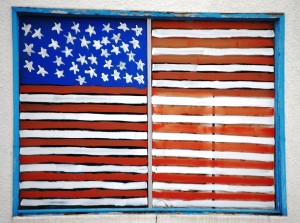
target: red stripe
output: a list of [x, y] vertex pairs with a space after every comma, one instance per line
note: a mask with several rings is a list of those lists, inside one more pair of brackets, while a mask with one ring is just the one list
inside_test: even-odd
[[123, 113], [129, 113], [146, 114], [147, 112], [147, 106], [145, 105], [119, 105], [97, 104], [52, 104], [36, 103], [20, 103], [20, 111], [23, 112], [33, 112], [37, 111], [52, 112], [86, 112], [93, 113], [101, 112], [118, 113], [122, 112]]
[[265, 65], [273, 65], [274, 63], [274, 57], [256, 56], [216, 56], [194, 55], [155, 55], [153, 56], [152, 57], [152, 62], [155, 63], [163, 63], [184, 64], [244, 64]]
[[254, 125], [253, 126], [249, 125], [227, 125], [209, 126], [198, 124], [183, 124], [163, 123], [153, 123], [153, 127], [152, 125], [153, 132], [167, 132], [188, 133], [211, 134], [215, 133], [216, 134], [234, 135], [245, 136], [271, 137], [275, 136], [274, 135], [274, 128]]
[[43, 198], [95, 198], [99, 198], [120, 197], [146, 197], [147, 195], [147, 190], [128, 190], [124, 191], [120, 190], [110, 190], [92, 189], [89, 189], [85, 190], [57, 190], [53, 191], [49, 190], [21, 190], [20, 193], [20, 198], [24, 199]]
[[136, 182], [145, 181], [149, 180], [147, 174], [141, 174], [119, 173], [83, 173], [85, 174], [80, 173], [76, 174], [77, 173], [61, 173], [41, 172], [24, 172], [20, 173], [20, 181], [132, 181]]
[[180, 38], [175, 37], [161, 38], [152, 37], [151, 39], [152, 43], [152, 47], [158, 47], [175, 48], [196, 47], [219, 48], [251, 48], [270, 47], [274, 47], [274, 39], [272, 38], [220, 38], [216, 39], [202, 38]]
[[131, 165], [135, 166], [134, 165], [138, 166], [147, 165], [148, 161], [146, 157], [121, 157], [99, 156], [77, 156], [57, 155], [34, 155], [30, 156], [20, 156], [20, 163], [23, 164], [49, 163], [60, 163], [81, 164], [107, 164], [124, 165], [126, 166]]
[[178, 149], [199, 150], [211, 150], [213, 149], [217, 151], [230, 151], [243, 152], [264, 153], [273, 154], [274, 152], [274, 146], [266, 145], [247, 144], [245, 143], [218, 143], [206, 142], [184, 141], [175, 141], [153, 140], [152, 145], [153, 143], [153, 149]]
[[252, 22], [244, 21], [168, 21], [160, 20], [162, 21], [155, 20], [157, 21], [152, 21], [152, 29], [164, 28], [169, 29], [253, 29], [257, 30], [262, 29], [273, 29], [274, 23], [272, 22], [260, 22], [250, 21]]
[[95, 121], [91, 122], [77, 121], [22, 121], [24, 120], [20, 121], [20, 128], [21, 130], [26, 129], [75, 129], [96, 130], [122, 130], [143, 131], [147, 131], [147, 123], [137, 123], [115, 122], [101, 122]]
[[50, 146], [70, 146], [97, 147], [133, 147], [146, 148], [147, 146], [147, 140], [113, 140], [91, 139], [54, 139], [32, 138], [21, 138], [20, 141], [20, 146], [23, 147], [29, 147]]
[[89, 86], [63, 86], [41, 85], [43, 86], [35, 85], [21, 85], [20, 88], [20, 92], [21, 94], [30, 93], [39, 93], [60, 94], [95, 94], [124, 95], [146, 95], [147, 93], [147, 89], [145, 88], [140, 88], [121, 87], [123, 88], [117, 87], [111, 87]]
[[275, 199], [275, 195], [273, 194], [269, 194], [247, 193], [215, 193], [195, 192], [196, 191], [190, 192], [166, 191], [153, 191], [153, 198], [162, 199], [176, 199], [189, 201], [196, 200], [206, 200], [210, 199], [219, 200], [231, 200], [252, 201], [274, 201]]
[[180, 166], [201, 167], [213, 167], [234, 168], [244, 168], [265, 169], [270, 169], [268, 170], [274, 169], [274, 163], [272, 162], [247, 161], [235, 160], [221, 160], [201, 159], [185, 158], [163, 157], [153, 157], [152, 160], [154, 166]]
[[236, 185], [244, 185], [269, 186], [274, 185], [274, 179], [269, 177], [262, 177], [230, 176], [209, 176], [190, 174], [185, 175], [183, 174], [175, 174], [157, 173], [153, 173], [152, 178], [153, 176], [153, 181], [161, 182], [176, 183], [181, 183], [202, 184], [208, 184], [213, 183], [217, 184]]

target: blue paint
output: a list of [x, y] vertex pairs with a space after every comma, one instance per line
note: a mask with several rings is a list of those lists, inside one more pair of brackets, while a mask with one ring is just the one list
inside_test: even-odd
[[20, 145], [19, 138], [19, 73], [18, 68], [19, 60], [18, 37], [18, 18], [17, 11], [13, 9], [12, 12], [12, 35], [13, 43], [13, 113], [13, 128], [14, 126], [13, 133], [13, 212], [13, 216], [18, 216], [19, 198], [19, 170], [20, 166], [19, 159], [19, 149]]
[[[281, 14], [231, 14], [209, 13], [182, 14], [176, 13], [148, 12], [111, 11], [101, 10], [82, 10], [50, 9], [13, 8], [12, 12], [13, 16], [13, 34], [14, 74], [14, 168], [13, 215], [61, 214], [68, 213], [108, 213], [112, 212], [149, 213], [176, 213], [181, 212], [186, 214], [225, 213], [254, 214], [271, 215], [287, 215], [286, 196], [285, 154], [285, 149], [284, 92], [284, 16]], [[192, 18], [204, 20], [234, 20], [241, 21], [245, 20], [258, 21], [271, 21], [275, 22], [275, 53], [275, 87], [276, 91], [275, 100], [275, 108], [276, 148], [276, 160], [275, 179], [276, 201], [275, 210], [241, 209], [214, 209], [192, 208], [114, 208], [116, 209], [108, 208], [98, 209], [94, 208], [80, 209], [70, 209], [18, 210], [19, 198], [19, 114], [19, 78], [18, 69], [19, 65], [18, 56], [18, 16], [32, 14], [39, 15], [51, 15], [55, 14], [84, 16], [117, 17], [134, 18], [143, 18], [168, 19], [172, 18], [181, 19], [188, 19]]]

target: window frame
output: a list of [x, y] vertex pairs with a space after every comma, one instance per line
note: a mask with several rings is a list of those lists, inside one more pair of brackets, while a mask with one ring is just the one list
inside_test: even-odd
[[[79, 213], [111, 213], [115, 212], [130, 213], [172, 213], [195, 214], [218, 213], [277, 215], [287, 216], [286, 185], [285, 145], [285, 124], [284, 93], [284, 23], [285, 17], [283, 13], [275, 14], [252, 14], [244, 13], [240, 14], [202, 13], [183, 13], [157, 12], [151, 11], [147, 12], [141, 11], [120, 11], [98, 10], [74, 10], [54, 8], [34, 8], [12, 7], [12, 28], [13, 60], [13, 108], [14, 112], [13, 123], [14, 130], [13, 131], [13, 216], [28, 215], [62, 214]], [[19, 73], [19, 38], [18, 34], [19, 24], [19, 15], [39, 15], [72, 16], [82, 16], [132, 18], [155, 19], [199, 20], [246, 21], [244, 20], [259, 21], [269, 21], [274, 22], [275, 42], [274, 41], [275, 77], [275, 116], [275, 170], [275, 210], [240, 209], [218, 208], [219, 209], [203, 208], [155, 208], [151, 207], [145, 208], [95, 208], [73, 209], [46, 209], [40, 210], [36, 209], [30, 210], [19, 210], [19, 172], [20, 168], [19, 153]], [[151, 141], [150, 137], [147, 141]]]

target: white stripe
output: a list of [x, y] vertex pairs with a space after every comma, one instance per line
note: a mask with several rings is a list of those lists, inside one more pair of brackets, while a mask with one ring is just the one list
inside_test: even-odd
[[201, 98], [193, 97], [179, 97], [159, 96], [152, 96], [152, 104], [155, 105], [175, 105], [198, 106], [214, 106], [237, 107], [274, 107], [274, 99], [270, 98], [261, 98], [239, 97], [205, 97]]
[[269, 117], [247, 116], [203, 116], [181, 115], [153, 115], [152, 118], [154, 123], [203, 123], [207, 124], [211, 123], [216, 124], [258, 124], [273, 125], [274, 123], [274, 118], [273, 116]]
[[201, 134], [179, 133], [167, 133], [153, 132], [153, 140], [173, 140], [194, 141], [215, 142], [241, 143], [259, 144], [268, 145], [273, 145], [276, 143], [275, 142], [274, 138], [270, 137], [263, 137], [241, 136], [223, 135]]
[[[210, 191], [214, 190], [214, 191], [235, 192], [250, 192], [257, 193], [255, 192], [273, 194], [275, 193], [274, 188], [274, 186], [250, 186], [238, 185], [240, 186], [232, 185], [212, 184], [187, 184], [181, 183], [183, 184], [177, 183], [171, 183], [157, 182], [153, 182], [153, 189], [156, 190], [166, 190], [193, 191]], [[243, 184], [243, 182], [240, 183]]]
[[240, 88], [261, 89], [274, 89], [274, 83], [272, 82], [266, 82], [244, 81], [201, 81], [173, 80], [153, 80], [152, 85], [153, 83], [153, 87], [162, 87], [183, 88], [204, 88], [223, 89]]
[[191, 150], [169, 149], [153, 149], [152, 152], [153, 156], [162, 157], [180, 157], [197, 158], [218, 159], [226, 159], [243, 160], [264, 161], [270, 162], [274, 161], [274, 155], [272, 154], [249, 153], [243, 152], [225, 152], [207, 151]]
[[147, 205], [147, 198], [124, 198], [120, 199], [114, 198], [103, 198], [101, 199], [23, 199], [21, 202], [21, 206], [43, 206], [48, 205], [69, 206], [74, 206], [78, 205], [83, 206], [99, 206], [103, 205], [108, 206], [106, 205], [119, 206], [143, 206]]
[[67, 154], [86, 155], [107, 156], [111, 156], [109, 155], [116, 156], [147, 156], [147, 149], [141, 149], [119, 148], [116, 149], [112, 148], [98, 148], [76, 147], [21, 147], [20, 150], [20, 154], [23, 155], [41, 155], [62, 154]]
[[129, 114], [104, 114], [82, 113], [62, 113], [56, 112], [58, 113], [36, 112], [23, 112], [21, 113], [20, 114], [20, 119], [23, 120], [72, 120], [93, 121], [114, 121], [135, 122], [147, 122], [147, 115]]
[[34, 102], [55, 103], [110, 103], [131, 104], [146, 104], [147, 102], [147, 97], [145, 96], [127, 96], [105, 95], [81, 95], [71, 94], [65, 95], [45, 94], [20, 94], [20, 101], [23, 102]]
[[191, 174], [205, 174], [214, 175], [212, 174], [219, 175], [227, 175], [246, 176], [260, 176], [273, 177], [274, 175], [274, 170], [255, 169], [237, 168], [226, 168], [206, 167], [190, 167], [170, 166], [153, 166], [151, 171], [158, 173], [170, 173]]
[[202, 30], [200, 29], [196, 30], [182, 29], [156, 29], [152, 30], [152, 36], [154, 37], [163, 38], [174, 37], [195, 38], [221, 38], [242, 37], [257, 37], [270, 38], [274, 37], [274, 31], [272, 30], [259, 30], [237, 29], [229, 29], [225, 30], [221, 29], [206, 29]]
[[20, 133], [20, 137], [23, 138], [81, 138], [114, 139], [125, 139], [142, 140], [146, 140], [147, 138], [147, 132], [131, 132], [127, 131], [117, 132], [93, 131], [68, 130], [21, 130]]
[[157, 199], [153, 199], [153, 206], [156, 207], [206, 207], [227, 208], [253, 208], [270, 209], [274, 209], [275, 205], [274, 202], [270, 201], [267, 202], [263, 201], [232, 201], [228, 200], [224, 201], [220, 200], [193, 200], [189, 201], [181, 200], [169, 200]]
[[274, 52], [273, 48], [220, 48], [207, 48], [195, 47], [192, 47], [188, 48], [153, 48], [152, 50], [152, 54], [155, 55], [203, 55], [216, 56], [237, 55], [259, 55], [270, 56], [274, 55]]
[[127, 183], [119, 182], [118, 182], [96, 181], [24, 181], [20, 183], [20, 189], [80, 189], [97, 188], [108, 189], [121, 190], [125, 190], [146, 189], [147, 187], [147, 182], [125, 182]]
[[262, 72], [274, 72], [274, 66], [262, 65], [243, 65], [239, 64], [223, 65], [207, 65], [187, 64], [153, 64], [152, 69], [152, 71], [180, 71], [201, 72], [231, 72], [241, 72], [245, 71]]
[[72, 172], [76, 173], [87, 172], [122, 172], [143, 173], [147, 173], [147, 166], [126, 166], [110, 165], [92, 166], [84, 165], [62, 164], [22, 164], [24, 165], [20, 165], [20, 171], [23, 172], [34, 172], [45, 171], [66, 172]]

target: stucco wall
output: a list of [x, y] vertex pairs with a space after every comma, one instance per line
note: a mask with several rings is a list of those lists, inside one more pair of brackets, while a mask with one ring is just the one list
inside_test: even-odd
[[[300, 167], [298, 147], [300, 144], [300, 115], [300, 81], [300, 64], [298, 60], [300, 57], [300, 48], [298, 43], [300, 40], [300, 25], [298, 19], [298, 10], [300, 10], [300, 0], [201, 0], [116, 0], [112, 1], [102, 0], [69, 0], [62, 1], [56, 0], [46, 1], [32, 0], [28, 1], [20, 0], [0, 0], [0, 93], [1, 97], [0, 112], [0, 223], [9, 223], [13, 222], [24, 223], [37, 223], [84, 222], [88, 223], [101, 222], [162, 222], [166, 223], [170, 222], [174, 223], [181, 222], [250, 222], [281, 222], [296, 223], [300, 222], [300, 193], [298, 189], [300, 182]], [[12, 204], [13, 130], [13, 114], [12, 47], [12, 31], [11, 6], [28, 7], [42, 7], [78, 9], [120, 10], [149, 11], [192, 12], [255, 13], [285, 13], [286, 19], [285, 66], [285, 83], [286, 139], [287, 183], [288, 217], [249, 216], [233, 215], [159, 215], [152, 214], [126, 215], [115, 214], [107, 215], [53, 216], [25, 217], [12, 218]]]

